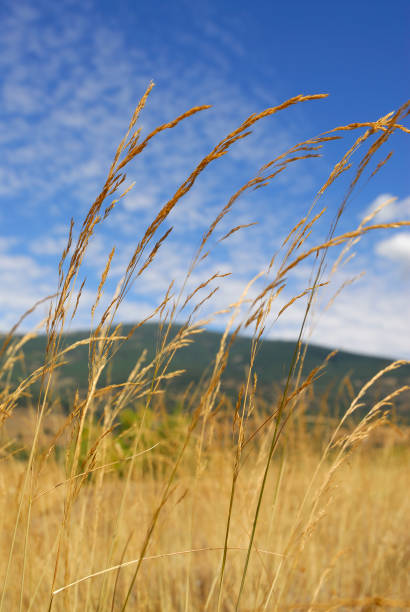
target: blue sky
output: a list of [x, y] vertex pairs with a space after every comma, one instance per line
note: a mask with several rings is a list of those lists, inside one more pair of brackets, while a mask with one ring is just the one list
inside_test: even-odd
[[[329, 98], [299, 105], [258, 123], [251, 136], [237, 143], [228, 155], [207, 169], [188, 196], [179, 203], [166, 225], [175, 228], [159, 254], [158, 261], [133, 287], [119, 315], [126, 321], [134, 321], [152, 311], [172, 278], [181, 283], [203, 232], [234, 191], [256, 174], [261, 165], [298, 142], [342, 124], [374, 120], [399, 107], [408, 98], [407, 2], [305, 2], [107, 2], [103, 1], [11, 2], [2, 0], [0, 14], [0, 330], [6, 331], [32, 303], [55, 290], [57, 264], [66, 239], [71, 216], [78, 227], [102, 186], [117, 145], [126, 130], [132, 112], [151, 79], [156, 83], [139, 122], [144, 134], [195, 105], [211, 103], [212, 107], [157, 137], [129, 169], [128, 176], [136, 185], [94, 235], [82, 274], [87, 277], [86, 289], [74, 326], [88, 328], [95, 289], [112, 246], [117, 245], [107, 289], [112, 292], [134, 248], [155, 213], [212, 147], [249, 115], [299, 94], [330, 93]], [[410, 233], [406, 228], [373, 234], [356, 244], [356, 257], [339, 272], [323, 296], [323, 305], [340, 284], [365, 270], [365, 276], [342, 292], [330, 310], [320, 313], [319, 303], [311, 337], [314, 342], [353, 351], [397, 357], [410, 357], [409, 324]], [[259, 223], [217, 246], [191, 281], [199, 282], [215, 272], [233, 272], [222, 284], [209, 311], [223, 308], [236, 298], [251, 277], [265, 267], [292, 225], [304, 214], [335, 163], [354, 140], [351, 134], [341, 143], [332, 143], [324, 150], [322, 158], [297, 164], [266, 188], [244, 195], [218, 229], [217, 238], [239, 223]], [[368, 209], [392, 196], [398, 199], [378, 216], [388, 221], [410, 218], [410, 187], [408, 179], [408, 134], [396, 134], [372, 166], [394, 148], [392, 160], [367, 184], [365, 179], [348, 205], [339, 230], [355, 229]], [[322, 201], [328, 210], [307, 243], [311, 246], [324, 238], [347, 186], [348, 178], [338, 181]], [[296, 338], [304, 308], [300, 301], [268, 331], [271, 338]], [[311, 264], [307, 261], [291, 279], [277, 307], [306, 286]], [[26, 321], [26, 327], [35, 323], [45, 310]], [[212, 325], [222, 327], [225, 320], [217, 316]]]

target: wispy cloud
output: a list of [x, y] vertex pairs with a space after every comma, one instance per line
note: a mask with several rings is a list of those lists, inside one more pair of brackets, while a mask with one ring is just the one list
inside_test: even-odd
[[406, 220], [410, 219], [410, 196], [401, 199], [395, 198], [392, 194], [385, 193], [376, 197], [366, 210], [363, 216], [366, 216], [376, 211], [380, 207], [381, 207], [374, 217], [374, 221], [380, 223], [394, 221]]
[[[375, 214], [371, 222], [378, 223], [387, 223], [407, 220], [410, 221], [410, 196], [399, 199], [388, 193], [378, 195], [367, 208], [363, 216]], [[410, 230], [402, 230], [395, 232], [387, 238], [375, 242], [374, 251], [379, 257], [398, 263], [407, 268], [410, 266]]]
[[410, 267], [410, 232], [399, 232], [386, 239], [381, 241], [377, 244], [375, 249], [377, 254]]
[[[21, 315], [32, 307], [35, 302], [54, 292], [56, 276], [54, 268], [40, 264], [35, 258], [9, 252], [0, 254], [0, 329], [7, 330], [13, 326]], [[29, 322], [30, 324], [44, 317], [48, 309], [44, 305]]]

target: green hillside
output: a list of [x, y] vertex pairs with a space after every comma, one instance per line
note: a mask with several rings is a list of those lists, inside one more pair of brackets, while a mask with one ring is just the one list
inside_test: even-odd
[[[329, 362], [325, 370], [315, 384], [315, 404], [319, 403], [324, 393], [328, 394], [338, 411], [347, 403], [347, 393], [341, 395], [341, 382], [348, 374], [352, 385], [356, 391], [377, 372], [389, 364], [391, 360], [361, 355], [340, 351]], [[185, 370], [184, 374], [167, 384], [167, 394], [174, 396], [186, 389], [188, 384], [198, 385], [203, 378], [208, 376], [220, 344], [221, 333], [207, 331], [195, 336], [195, 343], [176, 351], [170, 370]], [[278, 390], [285, 382], [295, 347], [294, 342], [275, 340], [265, 340], [260, 344], [255, 364], [255, 371], [258, 376], [259, 395], [269, 402], [273, 400]], [[157, 324], [151, 323], [138, 328], [130, 339], [122, 345], [101, 378], [100, 384], [124, 382], [145, 348], [147, 351], [147, 363], [155, 355], [159, 337], [159, 328]], [[86, 391], [88, 380], [88, 346], [83, 346], [69, 354], [69, 362], [58, 371], [58, 388], [63, 404], [68, 405], [74, 391], [78, 389], [80, 394]], [[251, 348], [251, 339], [239, 336], [234, 342], [223, 378], [223, 390], [233, 398], [246, 376]], [[17, 382], [26, 374], [43, 363], [46, 343], [46, 336], [40, 336], [26, 343], [24, 350], [24, 359], [15, 367], [13, 383]], [[380, 397], [401, 385], [410, 383], [410, 366], [405, 366], [382, 378], [382, 383], [372, 390], [372, 397]], [[327, 348], [311, 345], [307, 351], [303, 372], [303, 377], [322, 363], [330, 352]], [[88, 338], [88, 332], [77, 332], [64, 335], [63, 345], [68, 346], [81, 339]], [[402, 395], [395, 404], [403, 415], [409, 398]], [[130, 332], [131, 326], [125, 325], [122, 331], [125, 335]], [[170, 335], [174, 335], [180, 327], [174, 326]]]

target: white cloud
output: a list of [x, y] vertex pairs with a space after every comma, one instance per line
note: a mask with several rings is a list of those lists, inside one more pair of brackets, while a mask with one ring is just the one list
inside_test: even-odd
[[[410, 291], [397, 286], [395, 280], [391, 281], [385, 277], [372, 274], [352, 285], [345, 287], [328, 310], [323, 310], [323, 300], [313, 311], [313, 318], [308, 325], [304, 338], [308, 341], [323, 346], [364, 354], [396, 358], [410, 359], [410, 349], [408, 340], [410, 323], [410, 313], [408, 305], [410, 301]], [[302, 300], [296, 302], [275, 324], [270, 333], [270, 338], [285, 338], [291, 340], [296, 338], [303, 318], [306, 302]], [[322, 290], [324, 295], [331, 297], [339, 284], [332, 283], [331, 287]]]
[[39, 255], [61, 255], [63, 251], [67, 244], [67, 238], [61, 237], [57, 238], [46, 235], [47, 236], [42, 236], [30, 242], [29, 247], [32, 253]]
[[410, 220], [410, 196], [407, 197], [400, 200], [391, 201], [395, 197], [388, 193], [383, 193], [376, 197], [373, 201], [367, 208], [363, 216], [364, 217], [372, 213], [380, 206], [390, 201], [388, 205], [382, 208], [371, 221], [375, 223], [380, 223], [396, 221]]
[[[35, 302], [54, 292], [56, 276], [55, 270], [41, 265], [33, 257], [13, 254], [9, 252], [0, 253], [0, 331], [7, 331], [14, 325], [21, 315], [33, 306]], [[40, 308], [39, 312], [35, 316], [36, 321], [45, 316], [47, 309], [47, 305]]]
[[[365, 212], [364, 217], [372, 213], [379, 207], [390, 201], [386, 206], [382, 207], [372, 220], [371, 223], [385, 223], [410, 220], [410, 195], [400, 200], [397, 199], [393, 201], [394, 196], [388, 193], [383, 193], [378, 196], [368, 207]], [[406, 266], [410, 264], [410, 232], [405, 230], [393, 234], [388, 238], [378, 241], [374, 248], [375, 253], [383, 258], [398, 262]]]
[[38, 264], [38, 262], [33, 258], [22, 255], [8, 254], [0, 254], [0, 267], [2, 278], [13, 278], [17, 275], [25, 276], [28, 280], [42, 278], [44, 272], [44, 268]]
[[154, 210], [159, 208], [162, 203], [160, 197], [160, 190], [158, 185], [149, 185], [144, 188], [136, 190], [135, 188], [123, 199], [121, 201], [121, 206], [127, 211], [132, 212], [139, 211], [148, 212], [151, 217]]
[[317, 328], [313, 336], [314, 341], [329, 346], [364, 354], [385, 356], [393, 358], [410, 358], [410, 350], [408, 340], [408, 332], [410, 324], [410, 314], [408, 305], [410, 301], [410, 291], [400, 291], [384, 278], [377, 279], [373, 277], [365, 282], [346, 289], [336, 301], [330, 310], [321, 316]]
[[381, 256], [410, 266], [410, 232], [398, 232], [391, 237], [381, 241], [375, 246], [376, 253]]

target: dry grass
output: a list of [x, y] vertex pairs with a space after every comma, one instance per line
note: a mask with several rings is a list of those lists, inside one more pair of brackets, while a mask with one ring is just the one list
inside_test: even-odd
[[[404, 494], [408, 482], [402, 463], [409, 459], [408, 448], [399, 452], [395, 446], [367, 449], [358, 453], [341, 469], [321, 499], [317, 516], [312, 521], [309, 516], [317, 490], [312, 491], [295, 531], [295, 520], [319, 458], [305, 437], [293, 451], [285, 444], [273, 464], [267, 487], [268, 491], [255, 538], [255, 548], [241, 609], [263, 609], [277, 571], [280, 575], [266, 609], [308, 606], [323, 579], [316, 603], [334, 602], [340, 599], [363, 600], [376, 595], [391, 600], [404, 600], [406, 592], [409, 537], [406, 522], [408, 503]], [[208, 610], [216, 610], [216, 579], [219, 575], [232, 475], [228, 452], [232, 447], [214, 443], [204, 454], [199, 475], [191, 466], [196, 463], [194, 449], [188, 452], [154, 532], [130, 600], [130, 609], [163, 610], [183, 609], [188, 596], [188, 609], [203, 609], [209, 597]], [[142, 469], [141, 458], [137, 458], [130, 485], [126, 493], [120, 527], [116, 529], [119, 507], [127, 483], [114, 469], [102, 479], [99, 472], [85, 485], [72, 510], [68, 549], [58, 576], [58, 586], [121, 563], [137, 559], [154, 509], [160, 502], [166, 473], [160, 476], [150, 471], [149, 463]], [[40, 496], [33, 503], [31, 514], [31, 541], [28, 553], [26, 587], [23, 609], [43, 609], [50, 596], [55, 548], [63, 516], [65, 490], [63, 486], [53, 489], [55, 484], [65, 479], [64, 471], [55, 465], [49, 467], [39, 482]], [[260, 451], [252, 456], [240, 473], [232, 516], [222, 609], [232, 610], [240, 580], [269, 439], [262, 439]], [[54, 610], [110, 609], [115, 589], [115, 610], [120, 609], [135, 568], [135, 562], [122, 569], [119, 578], [117, 569], [83, 582], [57, 594], [54, 599]], [[1, 484], [4, 524], [1, 550], [8, 550], [18, 499], [18, 491], [24, 466], [17, 461], [3, 471]], [[24, 543], [22, 533], [15, 549], [16, 563], [5, 606], [9, 610], [18, 609]], [[327, 461], [318, 474], [318, 486], [326, 477], [331, 463]], [[310, 521], [312, 529], [302, 546], [302, 538]], [[118, 536], [115, 550], [109, 555], [115, 532]], [[155, 448], [149, 455], [155, 465]]]
[[[297, 145], [268, 163], [231, 198], [204, 235], [178, 295], [173, 294], [173, 283], [151, 316], [162, 320], [161, 336], [155, 358], [149, 364], [141, 357], [128, 379], [120, 385], [101, 386], [99, 379], [126, 338], [114, 323], [118, 309], [133, 283], [142, 279], [171, 230], [160, 232], [171, 211], [191, 188], [202, 171], [226, 153], [257, 122], [292, 105], [320, 99], [324, 95], [298, 96], [250, 118], [225, 137], [198, 165], [163, 207], [143, 234], [115, 292], [85, 343], [89, 348], [89, 386], [85, 396], [75, 396], [69, 415], [57, 414], [50, 393], [55, 373], [80, 343], [63, 350], [61, 340], [66, 322], [74, 317], [84, 288], [75, 286], [91, 235], [118, 203], [127, 165], [141, 153], [155, 136], [208, 107], [197, 107], [153, 131], [143, 141], [135, 125], [153, 86], [149, 87], [134, 113], [127, 133], [119, 146], [104, 187], [87, 214], [76, 241], [72, 229], [59, 266], [59, 283], [45, 323], [48, 341], [44, 364], [15, 387], [10, 374], [29, 336], [16, 342], [13, 329], [2, 346], [0, 423], [3, 427], [0, 511], [3, 518], [1, 537], [1, 610], [261, 610], [372, 609], [379, 607], [402, 609], [410, 605], [406, 581], [409, 544], [405, 524], [408, 509], [404, 463], [409, 454], [405, 432], [396, 434], [388, 425], [388, 412], [396, 397], [409, 389], [404, 387], [370, 405], [365, 392], [381, 377], [404, 364], [397, 361], [367, 384], [348, 406], [341, 422], [308, 426], [305, 417], [308, 393], [322, 368], [301, 377], [304, 354], [301, 344], [319, 288], [333, 277], [324, 277], [324, 263], [330, 249], [343, 246], [336, 265], [341, 265], [358, 239], [377, 229], [410, 225], [410, 221], [373, 225], [371, 216], [350, 232], [337, 235], [338, 221], [362, 174], [378, 172], [387, 158], [372, 170], [372, 158], [395, 131], [409, 132], [402, 124], [408, 114], [409, 103], [374, 122], [343, 126]], [[358, 129], [360, 134], [330, 174], [306, 216], [290, 229], [280, 252], [267, 263], [264, 287], [252, 302], [247, 301], [246, 290], [226, 311], [231, 316], [207, 379], [199, 389], [188, 389], [181, 414], [168, 415], [159, 392], [179, 373], [172, 371], [172, 357], [181, 347], [193, 341], [209, 321], [195, 320], [205, 299], [197, 302], [199, 292], [209, 287], [208, 301], [212, 299], [215, 274], [186, 295], [187, 285], [219, 225], [245, 191], [262, 187], [299, 160], [318, 156], [328, 142]], [[305, 295], [309, 299], [286, 384], [274, 405], [262, 410], [252, 366], [268, 323]], [[234, 339], [243, 329], [254, 334], [248, 372], [234, 406], [221, 395], [221, 380]], [[305, 242], [324, 211], [315, 212], [323, 193], [342, 174], [352, 171], [352, 180], [324, 243], [311, 247]], [[22, 440], [28, 454], [24, 461], [15, 457], [8, 439], [18, 430], [19, 404], [39, 381], [42, 391]], [[312, 260], [312, 273], [304, 291], [279, 310], [276, 300], [294, 267]], [[111, 268], [112, 250], [102, 275], [92, 313], [93, 319]], [[191, 308], [184, 327], [171, 338], [171, 323], [181, 316], [181, 309]], [[115, 426], [125, 414], [132, 415], [128, 430], [119, 435]], [[355, 168], [352, 158], [365, 150]], [[238, 225], [220, 239], [242, 230]]]

